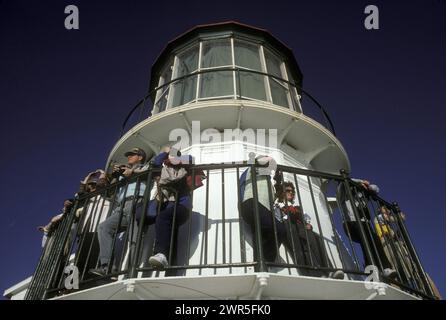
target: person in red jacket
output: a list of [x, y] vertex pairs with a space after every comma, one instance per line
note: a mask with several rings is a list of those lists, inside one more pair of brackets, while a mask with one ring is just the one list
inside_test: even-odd
[[[330, 261], [326, 258], [325, 248], [320, 235], [313, 231], [309, 216], [305, 214], [300, 206], [295, 204], [295, 197], [296, 191], [293, 183], [289, 182], [284, 182], [279, 188], [277, 183], [276, 188], [278, 197], [275, 203], [275, 210], [279, 210], [283, 217], [284, 221], [288, 220], [287, 233], [287, 238], [284, 244], [290, 252], [295, 264], [315, 267], [332, 268]], [[301, 275], [329, 277], [337, 279], [344, 279], [344, 272], [340, 270], [329, 272], [318, 270], [305, 269], [300, 271]]]

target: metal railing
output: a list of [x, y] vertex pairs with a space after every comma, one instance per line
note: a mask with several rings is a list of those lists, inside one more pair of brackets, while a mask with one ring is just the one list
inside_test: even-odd
[[[240, 74], [243, 73], [263, 76], [269, 79], [273, 79], [285, 86], [291, 101], [292, 110], [297, 111], [302, 110], [302, 112], [319, 122], [336, 136], [335, 129], [333, 124], [327, 112], [321, 104], [308, 92], [293, 82], [264, 72], [236, 67], [218, 67], [218, 68], [199, 70], [172, 80], [165, 83], [147, 93], [129, 112], [123, 122], [121, 129], [121, 136], [126, 132], [128, 128], [138, 123], [151, 116], [154, 105], [151, 100], [151, 98], [158, 96], [157, 92], [163, 92], [173, 85], [180, 83], [198, 75], [227, 71], [231, 71], [236, 73], [236, 79], [237, 85], [236, 94], [232, 93], [227, 99], [235, 99], [240, 100], [244, 99], [255, 100], [244, 97], [243, 86], [241, 83]], [[308, 103], [303, 99], [301, 100], [296, 97], [297, 92], [308, 98]], [[214, 97], [200, 98], [199, 101], [212, 100], [219, 99]], [[189, 103], [198, 100], [192, 99]], [[283, 108], [290, 108], [288, 106]]]
[[[73, 208], [63, 219], [46, 244], [27, 292], [26, 299], [47, 299], [76, 291], [72, 288], [67, 289], [65, 267], [77, 266], [80, 290], [127, 278], [180, 276], [192, 273], [198, 275], [222, 273], [283, 272], [292, 275], [326, 277], [331, 272], [342, 270], [346, 275], [346, 279], [365, 280], [368, 275], [364, 268], [370, 264], [377, 267], [379, 280], [424, 299], [434, 299], [434, 294], [411, 240], [398, 205], [387, 202], [350, 179], [344, 171], [339, 175], [283, 166], [276, 167], [282, 181], [291, 182], [295, 188], [295, 205], [303, 215], [300, 220], [287, 213], [280, 219], [275, 218], [276, 199], [270, 177], [259, 175], [260, 165], [243, 163], [232, 164], [190, 165], [189, 170], [194, 184], [196, 174], [205, 173], [204, 185], [190, 193], [195, 207], [188, 209], [188, 219], [180, 226], [174, 211], [168, 258], [169, 265], [161, 271], [150, 266], [147, 261], [153, 253], [156, 218], [149, 214], [153, 196], [152, 189], [160, 172], [160, 168], [153, 168], [76, 199]], [[112, 215], [118, 215], [119, 223], [113, 235], [112, 250], [107, 272], [102, 276], [92, 275], [87, 270], [100, 267], [98, 233], [102, 223]], [[250, 184], [252, 193], [250, 210], [246, 205], [247, 182], [240, 177], [248, 169], [252, 171]], [[396, 270], [396, 276], [391, 278], [386, 275], [385, 268]], [[261, 202], [267, 191], [269, 206]], [[155, 214], [164, 214], [159, 205]], [[174, 207], [178, 209], [178, 196]], [[131, 208], [127, 216], [125, 208]]]

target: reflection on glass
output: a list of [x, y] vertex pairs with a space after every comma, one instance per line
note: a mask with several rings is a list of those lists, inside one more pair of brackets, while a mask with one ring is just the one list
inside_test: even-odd
[[[240, 96], [262, 100], [266, 100], [265, 85], [265, 76], [249, 72], [244, 72], [240, 71], [237, 75], [237, 90], [241, 91], [236, 93]], [[234, 43], [235, 62], [236, 66], [257, 71], [262, 71], [260, 59], [259, 49], [258, 45], [236, 40]]]
[[264, 80], [265, 76], [248, 72], [240, 71], [238, 75], [240, 81], [240, 85], [236, 89], [241, 91], [236, 93], [243, 97], [247, 97], [266, 101], [265, 84]]
[[272, 75], [280, 78], [284, 78], [282, 74], [281, 67], [281, 61], [274, 55], [269, 51], [265, 49], [265, 55], [266, 65], [268, 73]]
[[[155, 102], [158, 111], [162, 111], [169, 107], [174, 107], [186, 104], [197, 99], [214, 98], [222, 97], [226, 98], [235, 96], [244, 99], [253, 99], [265, 101], [270, 101], [275, 104], [286, 107], [293, 106], [298, 109], [299, 101], [297, 101], [295, 89], [290, 87], [286, 81], [287, 77], [284, 63], [280, 57], [266, 48], [261, 49], [261, 45], [247, 40], [233, 39], [234, 47], [232, 56], [231, 42], [230, 38], [206, 40], [201, 42], [201, 58], [199, 42], [179, 53], [175, 59], [175, 68], [172, 73], [172, 68], [166, 68], [160, 78], [160, 85], [173, 79], [177, 79], [168, 87], [160, 89]], [[235, 71], [219, 70], [220, 67], [237, 67]], [[270, 75], [259, 74], [254, 72], [266, 73]], [[265, 54], [264, 59], [261, 52]]]
[[[288, 107], [289, 106], [288, 99], [289, 92], [288, 88], [288, 84], [282, 81], [269, 77], [270, 86], [271, 90], [272, 102], [277, 105]], [[285, 76], [282, 72], [281, 66], [282, 62], [274, 55], [267, 50], [265, 50], [265, 57], [266, 63], [267, 73], [280, 78], [285, 78]]]
[[271, 95], [274, 104], [286, 107], [288, 107], [288, 89], [284, 86], [287, 84], [283, 84], [275, 79], [270, 78]]
[[214, 72], [204, 73], [201, 75], [200, 98], [213, 97], [226, 96], [233, 95], [233, 71], [212, 71]]
[[185, 52], [179, 55], [178, 56], [177, 64], [176, 77], [180, 77], [189, 74], [198, 69], [198, 45], [194, 45], [194, 46]]
[[302, 112], [302, 111], [299, 99], [298, 93], [295, 87], [292, 87], [292, 98], [293, 108], [295, 111]]
[[165, 110], [166, 109], [168, 96], [169, 91], [169, 87], [162, 89], [162, 93], [158, 98], [156, 105], [157, 112], [161, 112]]
[[[173, 92], [172, 107], [175, 107], [186, 103], [194, 99], [195, 99], [196, 85], [197, 76], [192, 76], [178, 81], [173, 84], [172, 89]], [[192, 48], [181, 54], [177, 56], [176, 77], [174, 78], [178, 78], [190, 74], [198, 69], [198, 45], [192, 46]]]
[[[157, 111], [160, 112], [165, 110], [167, 106], [167, 102], [169, 90], [169, 86], [168, 85], [161, 88], [157, 91], [156, 98], [156, 102], [155, 106]], [[166, 83], [167, 83], [171, 80], [172, 74], [172, 66], [173, 62], [171, 61], [167, 66], [162, 73], [160, 77], [159, 86], [161, 86]]]
[[197, 76], [195, 75], [178, 81], [173, 84], [173, 91], [174, 93], [172, 103], [172, 108], [186, 103], [191, 101], [195, 99], [196, 91], [197, 80]]
[[260, 60], [259, 49], [257, 45], [239, 41], [235, 40], [234, 43], [235, 64], [238, 66], [258, 71], [262, 71], [261, 66]]
[[203, 42], [202, 47], [202, 59], [201, 68], [208, 68], [215, 67], [232, 65], [231, 43], [229, 39], [222, 39], [218, 40], [212, 40]]

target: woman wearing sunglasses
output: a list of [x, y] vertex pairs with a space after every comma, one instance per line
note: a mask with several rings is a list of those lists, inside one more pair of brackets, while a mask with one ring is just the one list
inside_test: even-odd
[[[322, 240], [318, 234], [314, 232], [311, 223], [311, 218], [307, 215], [303, 213], [301, 206], [295, 204], [295, 197], [296, 191], [293, 183], [289, 182], [284, 182], [282, 186], [276, 184], [277, 195], [277, 199], [275, 203], [275, 210], [280, 212], [283, 218], [287, 235], [284, 245], [291, 254], [295, 264], [307, 266], [315, 268], [333, 268], [330, 262], [326, 257]], [[337, 279], [344, 279], [344, 274], [340, 269], [333, 272], [327, 272], [322, 270], [304, 269], [300, 271], [300, 275], [329, 277]]]

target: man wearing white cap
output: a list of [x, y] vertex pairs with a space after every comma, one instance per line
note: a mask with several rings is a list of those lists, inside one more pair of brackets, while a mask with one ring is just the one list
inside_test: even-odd
[[[115, 208], [110, 216], [98, 225], [98, 237], [100, 248], [100, 252], [99, 257], [101, 266], [97, 269], [91, 269], [90, 273], [102, 276], [107, 273], [110, 262], [112, 251], [113, 238], [116, 232], [125, 230], [130, 224], [132, 206], [135, 199], [135, 211], [142, 208], [142, 199], [146, 186], [145, 182], [140, 182], [138, 187], [137, 180], [125, 186], [122, 186], [118, 191], [116, 198]], [[146, 153], [140, 148], [133, 148], [125, 153], [127, 160], [127, 165], [116, 165], [113, 167], [112, 178], [119, 180], [126, 178], [130, 178], [134, 174], [142, 172], [148, 169], [148, 165], [144, 165], [146, 158]], [[122, 208], [122, 219], [119, 218]], [[120, 226], [119, 231], [117, 226]]]

